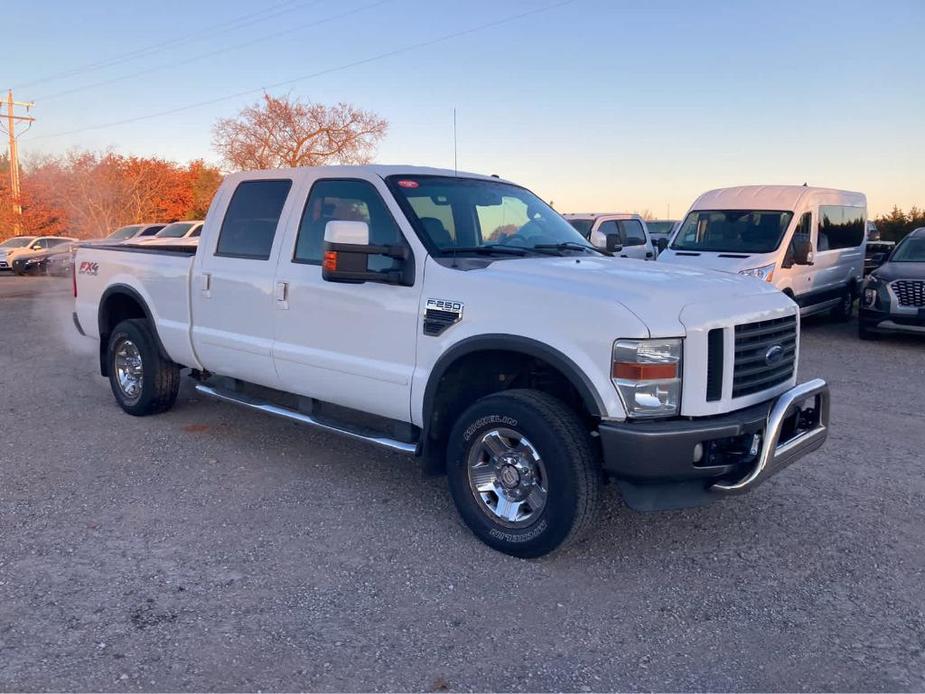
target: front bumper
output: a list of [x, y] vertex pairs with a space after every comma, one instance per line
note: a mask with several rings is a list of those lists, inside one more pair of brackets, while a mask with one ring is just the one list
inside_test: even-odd
[[875, 308], [861, 307], [859, 311], [859, 321], [866, 329], [874, 331], [904, 332], [925, 334], [925, 308], [914, 308], [898, 310], [893, 309], [881, 310]]
[[824, 380], [816, 379], [789, 389], [771, 401], [729, 414], [695, 419], [625, 423], [602, 423], [599, 428], [605, 470], [616, 478], [627, 504], [638, 510], [656, 510], [701, 505], [725, 496], [749, 491], [803, 456], [819, 448], [827, 438], [829, 425], [829, 389]]

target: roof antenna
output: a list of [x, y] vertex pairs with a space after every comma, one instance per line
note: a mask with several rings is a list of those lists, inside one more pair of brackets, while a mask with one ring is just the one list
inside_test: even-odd
[[454, 176], [458, 176], [458, 169], [457, 146], [457, 120], [456, 109], [454, 106], [453, 111], [453, 135], [454, 157]]

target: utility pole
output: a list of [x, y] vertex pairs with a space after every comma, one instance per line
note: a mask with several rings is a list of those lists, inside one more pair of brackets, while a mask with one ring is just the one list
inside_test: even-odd
[[6, 103], [7, 113], [7, 131], [9, 138], [9, 157], [11, 198], [14, 215], [14, 234], [19, 235], [22, 230], [22, 213], [20, 175], [18, 157], [16, 127], [17, 121], [26, 122], [30, 124], [27, 129], [35, 119], [26, 115], [16, 115], [15, 110], [17, 106], [26, 108], [27, 114], [33, 105], [33, 102], [19, 102], [14, 100], [12, 90], [8, 90]]

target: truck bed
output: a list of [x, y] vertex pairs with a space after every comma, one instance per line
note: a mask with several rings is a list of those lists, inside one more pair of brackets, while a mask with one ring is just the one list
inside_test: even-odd
[[191, 246], [136, 246], [128, 244], [84, 245], [78, 248], [75, 260], [75, 312], [82, 328], [88, 336], [100, 338], [98, 323], [100, 309], [109, 298], [113, 310], [118, 310], [118, 300], [110, 299], [114, 293], [121, 293], [135, 298], [155, 326], [163, 348], [171, 359], [184, 366], [200, 367], [191, 344], [190, 279], [196, 248]]

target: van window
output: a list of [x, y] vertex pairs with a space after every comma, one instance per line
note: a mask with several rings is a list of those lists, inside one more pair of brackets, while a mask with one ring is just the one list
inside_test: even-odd
[[[316, 181], [310, 192], [300, 224], [293, 262], [321, 265], [325, 227], [329, 221], [362, 221], [369, 226], [370, 245], [394, 245], [403, 242], [403, 237], [397, 225], [377, 191], [369, 182], [357, 180], [330, 180]], [[368, 271], [381, 271], [391, 269], [395, 260], [386, 256], [369, 256]]]
[[622, 244], [626, 246], [633, 246], [644, 245], [646, 242], [645, 234], [641, 223], [637, 220], [621, 220], [619, 224], [622, 234]]
[[793, 211], [752, 210], [695, 210], [688, 214], [670, 247], [676, 250], [737, 253], [770, 253], [778, 248], [793, 216]]
[[221, 227], [215, 255], [217, 256], [268, 260], [281, 213], [291, 186], [291, 180], [264, 180], [244, 181], [236, 187]]
[[864, 209], [859, 207], [835, 206], [820, 206], [820, 221], [818, 237], [818, 250], [822, 251], [858, 247], [863, 243], [865, 236], [865, 230]]

